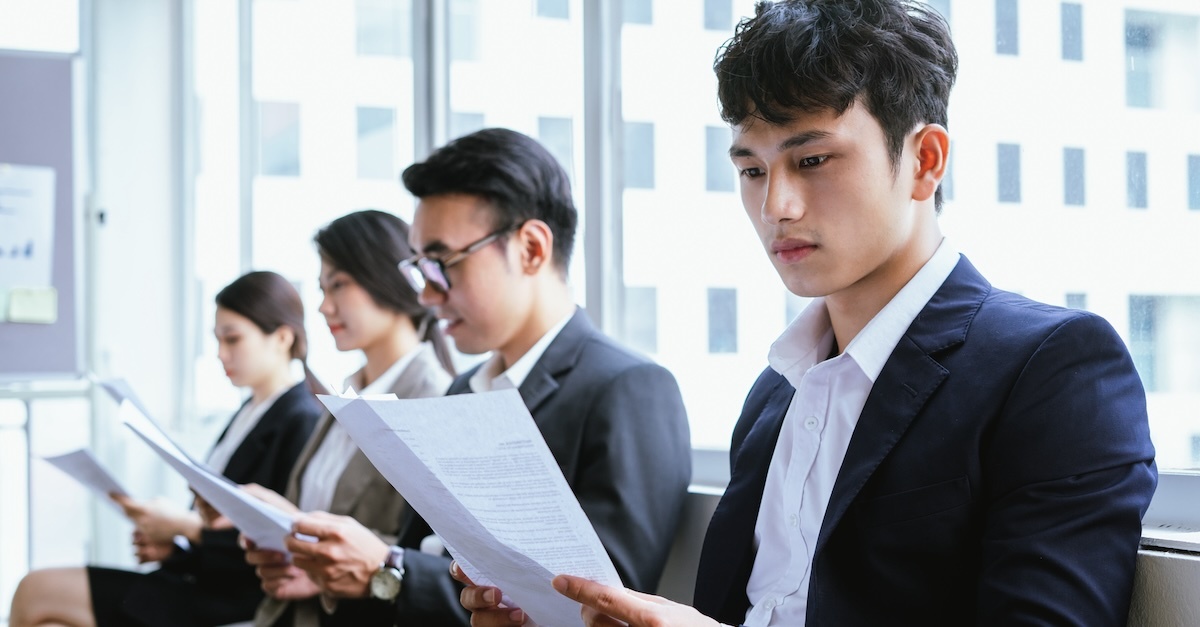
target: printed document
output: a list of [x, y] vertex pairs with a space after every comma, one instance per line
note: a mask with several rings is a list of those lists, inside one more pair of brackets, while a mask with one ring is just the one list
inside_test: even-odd
[[88, 449], [80, 449], [69, 453], [43, 458], [49, 463], [65, 473], [84, 486], [103, 496], [106, 502], [123, 514], [123, 510], [108, 495], [114, 493], [124, 496], [128, 494], [115, 478], [105, 469]]
[[550, 583], [557, 574], [571, 574], [620, 587], [616, 571], [517, 391], [511, 390], [423, 399], [375, 400], [318, 395], [367, 457], [431, 526], [466, 573], [476, 584], [497, 586], [505, 592], [505, 604], [519, 606], [539, 625], [581, 625], [580, 605], [555, 592]]

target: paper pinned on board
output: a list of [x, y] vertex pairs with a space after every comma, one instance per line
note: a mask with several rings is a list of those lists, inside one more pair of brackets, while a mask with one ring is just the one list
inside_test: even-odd
[[505, 592], [506, 604], [520, 606], [532, 620], [541, 625], [581, 625], [580, 605], [556, 592], [550, 582], [557, 574], [572, 574], [619, 587], [622, 582], [517, 391], [504, 391], [421, 399], [373, 400], [318, 395], [373, 464], [431, 526], [469, 577], [480, 585], [495, 585]]
[[128, 493], [119, 483], [99, 462], [89, 450], [85, 448], [62, 454], [43, 458], [47, 462], [62, 471], [82, 485], [104, 497], [104, 501], [123, 514], [122, 508], [108, 496], [113, 493], [127, 497]]
[[284, 544], [285, 538], [291, 534], [293, 516], [244, 492], [237, 485], [193, 459], [174, 443], [149, 415], [124, 379], [99, 382], [115, 399], [122, 401], [121, 416], [125, 424], [169, 465], [182, 475], [193, 490], [233, 523], [235, 527], [259, 547], [290, 555]]

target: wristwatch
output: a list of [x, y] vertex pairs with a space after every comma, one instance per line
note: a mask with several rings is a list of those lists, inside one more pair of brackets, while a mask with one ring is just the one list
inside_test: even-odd
[[388, 602], [394, 601], [398, 596], [401, 590], [404, 575], [403, 560], [404, 549], [392, 545], [386, 558], [376, 571], [372, 574], [369, 584], [369, 591], [372, 598], [378, 599]]

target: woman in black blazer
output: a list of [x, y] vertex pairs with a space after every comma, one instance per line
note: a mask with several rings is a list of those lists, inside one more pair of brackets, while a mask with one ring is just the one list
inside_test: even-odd
[[[237, 544], [237, 532], [200, 501], [194, 511], [177, 512], [157, 501], [141, 502], [124, 497], [117, 499], [135, 525], [134, 542], [139, 563], [160, 562], [160, 569], [146, 573], [95, 567], [40, 570], [26, 575], [14, 596], [10, 622], [12, 627], [52, 624], [79, 627], [127, 625], [212, 626], [250, 620], [262, 597], [259, 581]], [[209, 456], [207, 464], [237, 484], [255, 483], [281, 492], [285, 489], [290, 472], [322, 411], [313, 394], [321, 389], [305, 364], [306, 382], [295, 383], [290, 367], [294, 358], [304, 363], [307, 352], [303, 305], [294, 287], [279, 274], [254, 271], [237, 279], [217, 295], [215, 332], [225, 373], [235, 386], [251, 388], [251, 395], [226, 427]]]

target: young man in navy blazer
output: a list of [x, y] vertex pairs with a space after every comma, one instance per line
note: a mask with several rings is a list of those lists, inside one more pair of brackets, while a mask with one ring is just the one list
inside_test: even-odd
[[[1125, 625], [1141, 523], [1157, 481], [1142, 386], [1123, 342], [1105, 320], [1086, 312], [1050, 307], [995, 288], [940, 233], [937, 217], [949, 146], [946, 112], [958, 60], [945, 21], [923, 3], [898, 0], [796, 0], [760, 5], [719, 54], [715, 67], [723, 116], [733, 129], [731, 157], [740, 173], [742, 202], [774, 267], [791, 293], [816, 298], [771, 347], [766, 369], [750, 392], [731, 441], [731, 481], [712, 519], [699, 566], [694, 609], [572, 577], [558, 577], [554, 587], [584, 604], [585, 623], [607, 625], [763, 625]], [[491, 589], [470, 586], [462, 596], [479, 625], [516, 625], [511, 609], [491, 605]]]
[[[471, 354], [491, 352], [490, 359], [455, 379], [448, 393], [470, 393], [516, 387], [626, 586], [653, 591], [665, 564], [692, 474], [689, 427], [676, 380], [666, 369], [622, 347], [593, 327], [585, 313], [576, 307], [566, 279], [577, 219], [568, 177], [552, 155], [532, 138], [506, 129], [485, 129], [450, 142], [404, 172], [403, 183], [419, 201], [409, 234], [418, 256], [401, 264], [426, 306], [433, 307], [459, 350]], [[409, 514], [392, 549], [351, 518], [315, 513], [296, 522], [295, 531], [320, 538], [316, 544], [288, 539], [296, 561], [330, 598], [376, 597], [377, 603], [354, 604], [355, 614], [337, 611], [322, 617], [322, 625], [467, 625], [471, 618], [459, 603], [461, 586], [450, 577], [450, 558], [425, 546], [433, 532], [419, 516]]]

